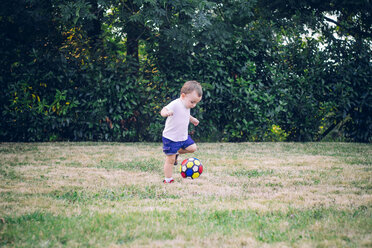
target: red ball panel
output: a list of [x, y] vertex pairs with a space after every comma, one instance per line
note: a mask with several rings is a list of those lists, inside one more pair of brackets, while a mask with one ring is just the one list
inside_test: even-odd
[[182, 165], [185, 165], [188, 161], [188, 159], [187, 159], [183, 160], [184, 161], [180, 164]]
[[202, 174], [203, 170], [203, 166], [201, 164], [199, 167], [199, 173]]
[[181, 172], [181, 176], [184, 178], [186, 178], [186, 173], [185, 172]]

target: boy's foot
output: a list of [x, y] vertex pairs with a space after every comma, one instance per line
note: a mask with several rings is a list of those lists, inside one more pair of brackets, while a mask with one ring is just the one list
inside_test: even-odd
[[170, 183], [174, 183], [174, 180], [172, 179], [168, 182], [165, 180], [163, 180], [164, 185], [165, 184]]
[[178, 164], [178, 160], [177, 162], [179, 154], [176, 154], [174, 165], [176, 166]]

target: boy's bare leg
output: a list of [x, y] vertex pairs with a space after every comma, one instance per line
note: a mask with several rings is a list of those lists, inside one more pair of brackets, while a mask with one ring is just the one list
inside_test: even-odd
[[172, 176], [173, 169], [176, 155], [175, 154], [173, 155], [167, 155], [166, 158], [164, 165], [164, 173], [166, 178], [171, 178]]
[[197, 150], [197, 146], [195, 143], [191, 145], [184, 149], [181, 148], [178, 152], [179, 154], [192, 153], [196, 151]]
[[[197, 147], [195, 143], [191, 145], [184, 149], [180, 148], [182, 149], [178, 150], [178, 153], [181, 154], [192, 153], [196, 151], [197, 149]], [[173, 164], [175, 165], [178, 163]]]

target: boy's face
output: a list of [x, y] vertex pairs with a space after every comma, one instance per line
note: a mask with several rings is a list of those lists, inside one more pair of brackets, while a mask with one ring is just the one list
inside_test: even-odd
[[182, 93], [181, 95], [181, 99], [186, 108], [188, 108], [190, 109], [195, 107], [197, 103], [199, 103], [202, 98], [202, 97], [198, 95], [196, 91], [193, 91], [193, 92], [186, 94]]

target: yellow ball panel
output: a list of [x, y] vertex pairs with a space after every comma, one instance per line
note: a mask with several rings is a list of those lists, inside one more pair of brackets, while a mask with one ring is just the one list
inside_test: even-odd
[[193, 174], [192, 177], [194, 179], [199, 177], [201, 175], [197, 172]]
[[195, 160], [194, 162], [196, 165], [200, 165], [200, 161], [199, 160]]
[[193, 162], [188, 162], [187, 164], [187, 168], [192, 168], [193, 164]]

